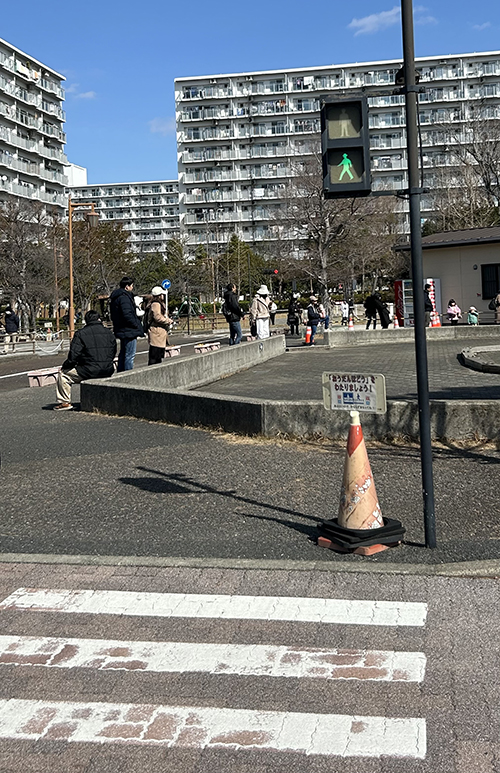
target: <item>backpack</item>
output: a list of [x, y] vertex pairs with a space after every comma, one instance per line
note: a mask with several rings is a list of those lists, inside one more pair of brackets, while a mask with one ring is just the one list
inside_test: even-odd
[[496, 311], [497, 306], [496, 302], [496, 298], [492, 298], [489, 304], [488, 305], [488, 309], [494, 311]]
[[226, 301], [224, 301], [221, 308], [221, 312], [227, 321], [230, 321], [230, 317], [232, 316], [232, 312], [228, 307], [226, 303]]
[[151, 308], [147, 307], [145, 311], [145, 313], [143, 317], [142, 322], [143, 329], [145, 334], [147, 334], [151, 326]]

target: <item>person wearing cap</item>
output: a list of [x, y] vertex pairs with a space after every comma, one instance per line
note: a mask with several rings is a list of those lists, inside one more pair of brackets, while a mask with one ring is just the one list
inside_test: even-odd
[[318, 297], [312, 294], [309, 299], [310, 302], [306, 309], [307, 315], [307, 324], [311, 329], [311, 336], [309, 345], [314, 347], [314, 338], [316, 333], [317, 327], [321, 321], [321, 316], [317, 306]]
[[152, 299], [146, 310], [145, 318], [149, 344], [149, 348], [148, 365], [160, 364], [165, 355], [165, 348], [169, 345], [168, 336], [168, 329], [173, 320], [168, 317], [166, 305], [165, 292], [160, 286], [154, 286], [151, 292]]
[[241, 321], [244, 317], [244, 312], [239, 303], [236, 293], [236, 285], [233, 283], [229, 283], [224, 294], [224, 299], [223, 310], [225, 318], [229, 325], [229, 345], [237, 345], [241, 343], [242, 338]]
[[114, 360], [117, 348], [116, 338], [110, 329], [104, 327], [97, 311], [91, 310], [84, 315], [85, 326], [74, 334], [70, 347], [68, 355], [59, 372], [56, 384], [56, 392], [57, 404], [54, 408], [55, 411], [66, 411], [74, 409], [71, 400], [71, 385], [93, 378], [103, 378], [110, 377], [114, 371]]
[[266, 285], [262, 285], [257, 291], [249, 311], [250, 321], [255, 322], [257, 331], [257, 339], [264, 339], [270, 337], [269, 324], [270, 313], [269, 308], [270, 304], [269, 295], [269, 291]]
[[120, 372], [133, 369], [134, 361], [137, 345], [137, 338], [145, 335], [142, 325], [136, 313], [136, 305], [133, 293], [134, 280], [128, 277], [123, 277], [118, 288], [113, 291], [110, 297], [110, 313], [115, 336], [120, 340], [120, 348], [117, 371]]
[[467, 324], [470, 325], [475, 326], [479, 325], [479, 313], [476, 308], [477, 307], [471, 306], [468, 311], [467, 320]]

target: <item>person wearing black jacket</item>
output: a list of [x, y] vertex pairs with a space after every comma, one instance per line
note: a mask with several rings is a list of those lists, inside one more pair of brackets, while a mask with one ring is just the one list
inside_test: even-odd
[[314, 340], [317, 328], [321, 321], [321, 316], [317, 306], [318, 300], [318, 296], [311, 295], [309, 300], [311, 301], [307, 307], [307, 325], [311, 327], [311, 334], [309, 346], [314, 346]]
[[12, 351], [15, 352], [15, 343], [17, 342], [20, 322], [18, 316], [9, 304], [5, 312], [5, 326], [4, 349], [4, 354], [7, 354], [9, 349], [9, 342], [12, 342]]
[[229, 333], [230, 337], [229, 341], [229, 345], [235, 345], [240, 343], [242, 339], [241, 320], [244, 316], [244, 312], [240, 306], [236, 294], [236, 286], [233, 284], [228, 284], [224, 296], [225, 316], [226, 320], [229, 324]]
[[431, 284], [425, 284], [424, 289], [424, 305], [425, 323], [425, 327], [429, 327], [431, 320], [431, 315], [434, 310], [432, 302], [430, 296]]
[[138, 337], [144, 337], [144, 331], [136, 312], [136, 306], [133, 291], [133, 280], [125, 276], [120, 282], [120, 286], [111, 293], [110, 300], [110, 313], [116, 338], [120, 339], [120, 348], [117, 371], [120, 372], [133, 369]]
[[71, 410], [73, 407], [71, 403], [71, 385], [92, 378], [102, 378], [111, 376], [114, 371], [114, 359], [116, 354], [117, 346], [115, 337], [111, 331], [103, 326], [99, 314], [92, 310], [85, 314], [85, 327], [75, 333], [71, 343], [69, 353], [58, 375], [56, 390], [57, 404], [53, 409], [59, 411]]

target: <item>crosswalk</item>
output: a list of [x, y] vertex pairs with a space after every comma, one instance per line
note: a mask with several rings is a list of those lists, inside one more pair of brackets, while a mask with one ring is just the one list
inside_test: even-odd
[[[146, 747], [232, 750], [244, 754], [251, 751], [337, 758], [405, 758], [422, 761], [426, 756], [426, 720], [420, 716], [385, 716], [364, 711], [361, 704], [357, 713], [343, 712], [342, 705], [325, 705], [319, 700], [316, 711], [280, 707], [280, 685], [295, 679], [313, 693], [322, 684], [337, 684], [339, 692], [347, 685], [378, 684], [405, 690], [425, 682], [426, 653], [411, 650], [322, 647], [265, 641], [266, 626], [273, 626], [273, 638], [280, 623], [297, 623], [323, 627], [335, 630], [373, 630], [424, 629], [427, 618], [427, 604], [416, 602], [298, 597], [143, 592], [81, 589], [19, 588], [0, 602], [0, 614], [15, 611], [40, 620], [60, 621], [58, 635], [37, 635], [36, 631], [0, 635], [0, 666], [23, 669], [23, 673], [35, 674], [33, 695], [0, 700], [0, 739], [23, 741], [132, 745]], [[148, 674], [196, 676], [210, 680], [211, 698], [198, 702], [180, 693], [166, 703], [149, 699], [146, 681], [139, 701], [112, 701], [106, 693], [91, 701], [78, 694], [56, 700], [43, 698], [43, 680], [56, 673], [70, 675], [78, 672], [90, 675], [122, 673], [122, 679], [146, 679]], [[81, 620], [127, 620], [138, 619], [133, 638], [98, 638], [64, 635], [66, 627], [77, 628]], [[139, 635], [148, 620], [170, 626], [178, 619], [182, 633], [190, 634], [190, 626], [213, 620], [215, 634], [210, 641], [192, 641], [192, 633], [181, 640], [144, 639]], [[242, 707], [232, 705], [228, 683], [236, 693], [242, 679], [257, 679], [263, 690], [274, 684], [275, 705]], [[216, 640], [219, 625], [222, 639], [231, 621], [248, 626], [259, 625], [259, 642]]]

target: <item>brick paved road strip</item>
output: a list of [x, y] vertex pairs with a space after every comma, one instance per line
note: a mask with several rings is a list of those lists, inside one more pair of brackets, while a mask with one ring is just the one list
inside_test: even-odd
[[32, 611], [166, 617], [240, 619], [309, 622], [350, 625], [417, 626], [425, 625], [428, 604], [416, 602], [359, 600], [262, 596], [251, 596], [133, 592], [127, 591], [40, 589], [20, 588], [0, 603], [0, 609], [28, 609]]
[[0, 737], [21, 740], [53, 740], [73, 742], [120, 743], [173, 747], [210, 748], [239, 750], [262, 749], [317, 755], [348, 757], [379, 757], [384, 756], [424, 758], [426, 753], [426, 735], [425, 720], [417, 718], [396, 719], [376, 716], [354, 716], [335, 714], [292, 713], [211, 708], [102, 703], [50, 702], [12, 699], [0, 701]]
[[253, 676], [416, 682], [423, 682], [427, 657], [421, 652], [402, 652], [367, 650], [305, 649], [284, 646], [177, 642], [149, 642], [71, 638], [0, 636], [0, 665], [39, 666], [61, 668], [87, 668], [101, 670], [115, 670], [180, 673], [193, 672]]

